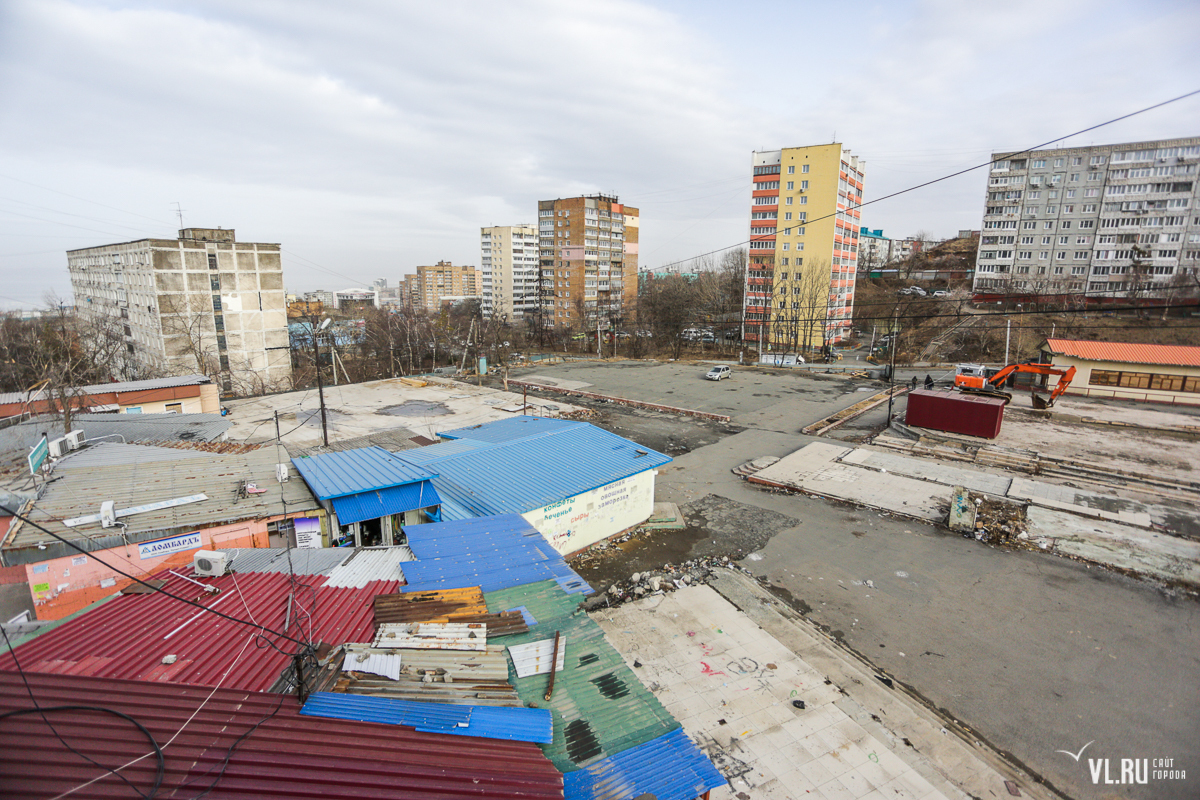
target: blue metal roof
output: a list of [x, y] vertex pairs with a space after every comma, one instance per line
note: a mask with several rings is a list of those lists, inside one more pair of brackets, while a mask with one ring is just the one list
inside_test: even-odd
[[444, 439], [458, 440], [462, 439], [494, 443], [505, 442], [588, 425], [587, 423], [577, 421], [531, 416], [516, 416], [508, 419], [437, 433]]
[[322, 500], [397, 486], [432, 479], [436, 475], [400, 458], [378, 446], [295, 458], [293, 463], [315, 495]]
[[710, 761], [688, 738], [680, 728], [650, 741], [606, 758], [581, 769], [564, 774], [564, 800], [624, 800], [648, 793], [660, 800], [693, 800], [708, 791], [726, 784], [726, 780]]
[[404, 563], [404, 572], [407, 583], [401, 591], [421, 591], [479, 586], [486, 592], [547, 580], [557, 580], [567, 593], [591, 593], [591, 587], [570, 567], [537, 530], [518, 514], [503, 515], [404, 527], [409, 546], [418, 560]]
[[423, 480], [414, 483], [346, 496], [333, 498], [332, 502], [340, 524], [347, 524], [441, 504], [441, 499], [430, 481]]
[[436, 733], [515, 741], [546, 743], [552, 741], [552, 716], [550, 710], [518, 707], [477, 706], [413, 701], [382, 697], [326, 692], [311, 694], [300, 713], [305, 715], [357, 721], [410, 726], [421, 732]]
[[[515, 418], [450, 432], [464, 437], [496, 437], [504, 440], [491, 442], [473, 438], [396, 453], [394, 457], [438, 472], [434, 484], [448, 504], [447, 519], [471, 512], [492, 514], [525, 513], [671, 462], [672, 458], [587, 423], [549, 420], [559, 424], [542, 429], [539, 423], [522, 423]], [[520, 430], [534, 431], [529, 435], [516, 437]], [[467, 449], [466, 442], [476, 443]]]

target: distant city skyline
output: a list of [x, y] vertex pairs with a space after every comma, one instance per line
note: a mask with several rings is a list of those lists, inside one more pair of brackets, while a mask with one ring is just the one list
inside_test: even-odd
[[[1132, 13], [1126, 3], [1052, 0], [991, 7], [942, 1], [829, 5], [765, 2], [749, 8], [711, 2], [601, 0], [586, 7], [540, 0], [473, 6], [467, 15], [458, 6], [232, 2], [221, 0], [183, 7], [157, 2], [14, 1], [0, 6], [0, 309], [37, 307], [47, 292], [70, 299], [66, 250], [150, 237], [172, 239], [181, 227], [234, 227], [247, 241], [280, 242], [288, 292], [370, 285], [381, 276], [393, 286], [423, 263], [478, 264], [481, 227], [535, 223], [538, 200], [611, 192], [631, 199], [642, 213], [639, 267], [653, 270], [746, 240], [753, 151], [841, 142], [867, 164], [866, 202], [988, 160], [989, 154], [1029, 147], [1199, 88], [1200, 54], [1187, 37], [1164, 34], [1200, 25], [1200, 7], [1188, 2], [1149, 2]], [[981, 170], [862, 209], [862, 225], [902, 238], [923, 229], [937, 239], [980, 226], [988, 172]], [[1194, 97], [1053, 145], [1082, 146], [1196, 136], [1200, 97]], [[766, 30], [794, 33], [795, 50], [762, 47]], [[1153, 58], [1108, 58], [1133, 42], [1153, 42]]]

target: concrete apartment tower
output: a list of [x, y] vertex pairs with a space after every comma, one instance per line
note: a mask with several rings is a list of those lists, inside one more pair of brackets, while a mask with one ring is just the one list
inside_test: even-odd
[[290, 388], [291, 370], [285, 296], [279, 244], [237, 242], [233, 229], [180, 229], [177, 240], [149, 239], [67, 251], [68, 266], [77, 308], [84, 317], [106, 317], [123, 326], [131, 377], [201, 373], [215, 380], [224, 394], [248, 394]]
[[593, 329], [598, 322], [606, 326], [611, 322], [618, 324], [634, 310], [637, 295], [639, 210], [620, 203], [618, 197], [598, 194], [564, 199], [539, 201], [539, 255], [541, 272], [540, 307], [544, 326]]
[[753, 182], [749, 256], [745, 289], [744, 313], [745, 339], [760, 342], [760, 350], [814, 351], [849, 337], [857, 256], [865, 162], [838, 143], [752, 153]]
[[416, 273], [404, 276], [404, 295], [406, 302], [417, 308], [423, 308], [429, 311], [438, 311], [444, 302], [455, 302], [467, 299], [482, 297], [482, 272], [475, 266], [454, 266], [451, 262], [439, 261], [436, 265], [426, 266], [417, 266]]
[[1200, 253], [1200, 218], [1197, 214], [1200, 137], [1084, 147], [993, 154], [973, 287], [976, 294], [995, 295], [1119, 298], [1163, 298], [1194, 288]]
[[539, 259], [538, 252], [538, 228], [534, 225], [527, 225], [481, 227], [481, 250], [482, 302], [484, 315], [516, 320], [536, 311], [538, 302]]

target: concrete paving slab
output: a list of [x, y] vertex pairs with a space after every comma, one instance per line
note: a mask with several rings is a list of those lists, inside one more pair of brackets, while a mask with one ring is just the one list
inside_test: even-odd
[[[811, 689], [829, 688], [826, 676], [774, 636], [760, 628], [710, 586], [694, 586], [662, 597], [592, 614], [612, 642], [634, 668], [647, 686], [669, 705], [689, 735], [729, 779], [729, 784], [712, 792], [714, 800], [814, 797], [856, 800], [883, 796], [964, 797], [963, 788], [1002, 787], [1004, 778], [982, 762], [958, 763], [958, 775], [948, 777], [943, 766], [901, 742], [907, 733], [891, 736], [881, 730], [870, 731], [856, 715], [861, 709], [835, 689], [818, 697]], [[656, 655], [641, 645], [652, 640], [664, 645]], [[672, 671], [680, 678], [667, 689], [661, 679]], [[899, 708], [888, 719], [902, 719]], [[804, 698], [803, 710], [791, 703]], [[874, 726], [869, 713], [860, 716]]]
[[949, 489], [943, 485], [892, 474], [885, 475], [848, 464], [839, 463], [838, 459], [853, 451], [849, 448], [818, 442], [808, 445], [748, 478], [750, 482], [800, 490], [808, 493], [889, 510], [917, 518], [941, 522], [948, 506]]
[[520, 380], [573, 390], [582, 390], [594, 386], [590, 382], [579, 380], [574, 380], [561, 377], [554, 377], [538, 374], [523, 374]]
[[[447, 380], [427, 379], [427, 386], [412, 386], [397, 378], [357, 384], [328, 386], [324, 390], [330, 441], [352, 438], [399, 426], [405, 427], [428, 438], [436, 438], [437, 432], [509, 418], [515, 414], [503, 408], [521, 408], [521, 394]], [[274, 413], [278, 411], [283, 444], [300, 448], [318, 445], [322, 440], [318, 391], [307, 390], [225, 402], [234, 423], [227, 436], [232, 441], [262, 442], [275, 439]], [[579, 409], [570, 403], [540, 400], [536, 408], [538, 416], [554, 416]]]
[[848, 463], [868, 468], [936, 482], [948, 486], [961, 485], [973, 491], [1004, 496], [1009, 488], [1013, 478], [946, 465], [925, 459], [912, 458], [891, 453], [863, 448], [858, 448], [841, 459], [842, 463]]
[[1108, 495], [1045, 482], [1015, 477], [1008, 492], [1008, 497], [1101, 519], [1149, 528], [1152, 516], [1150, 505], [1112, 495]]
[[1171, 581], [1182, 581], [1194, 586], [1200, 584], [1200, 543], [1136, 527], [1103, 520], [1083, 518], [1075, 514], [1031, 505], [1027, 511], [1028, 533], [1033, 541], [1047, 541], [1049, 550]]

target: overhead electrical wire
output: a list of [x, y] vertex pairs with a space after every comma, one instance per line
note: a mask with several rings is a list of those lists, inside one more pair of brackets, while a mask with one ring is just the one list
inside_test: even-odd
[[[1, 505], [0, 507], [5, 513], [29, 525], [85, 555], [108, 569], [145, 587], [153, 593], [159, 593], [178, 601], [212, 614], [231, 622], [260, 630], [260, 636], [265, 633], [288, 641], [304, 647], [307, 643], [251, 621], [244, 620], [209, 607], [187, 598], [175, 594], [116, 568], [97, 556], [94, 551], [87, 551], [74, 542], [44, 527], [25, 515]], [[272, 643], [268, 644], [285, 655], [292, 655], [281, 650]]]
[[[1006, 158], [1032, 152], [1048, 145], [1101, 128], [1200, 94], [1200, 88], [1172, 98], [1073, 132], [1024, 149], [1005, 153]], [[995, 160], [991, 160], [903, 189], [863, 203], [848, 205], [846, 211], [854, 210], [924, 188], [976, 170], [991, 166]], [[753, 237], [733, 244], [663, 265], [661, 269], [678, 266], [690, 261], [716, 254], [757, 241], [763, 241], [765, 236]], [[834, 217], [845, 212], [835, 212], [782, 229], [785, 232]]]

